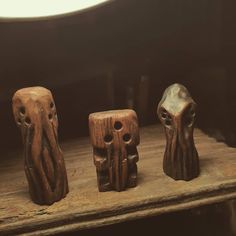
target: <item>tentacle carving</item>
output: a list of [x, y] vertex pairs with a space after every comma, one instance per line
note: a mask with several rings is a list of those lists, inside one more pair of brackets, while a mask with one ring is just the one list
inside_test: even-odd
[[33, 201], [38, 204], [47, 204], [49, 205], [65, 197], [68, 192], [68, 184], [66, 170], [62, 152], [59, 146], [57, 133], [58, 123], [55, 105], [50, 91], [41, 87], [34, 87], [18, 90], [13, 97], [13, 110], [16, 122], [21, 130], [24, 149], [24, 164], [26, 176], [29, 184], [29, 191]]

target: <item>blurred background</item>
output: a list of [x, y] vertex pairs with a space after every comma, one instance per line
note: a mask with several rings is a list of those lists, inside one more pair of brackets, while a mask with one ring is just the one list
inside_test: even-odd
[[[0, 135], [0, 150], [2, 154], [8, 150], [21, 147], [21, 137], [13, 119], [11, 104], [11, 100], [15, 91], [23, 87], [40, 85], [49, 88], [53, 93], [59, 116], [59, 133], [61, 141], [82, 136], [88, 135], [87, 119], [89, 113], [102, 110], [124, 108], [133, 108], [138, 114], [141, 126], [158, 123], [156, 108], [165, 88], [171, 84], [176, 82], [184, 84], [189, 90], [198, 105], [198, 114], [197, 125], [209, 135], [232, 146], [236, 146], [236, 79], [236, 26], [236, 2], [229, 0], [125, 0], [115, 0], [101, 7], [80, 13], [51, 19], [45, 19], [34, 21], [0, 21], [0, 106], [1, 110]], [[211, 216], [217, 218], [212, 225], [214, 230], [202, 235], [217, 235], [215, 228], [221, 223], [229, 224], [232, 214], [227, 210], [227, 214], [218, 214], [219, 210], [224, 212], [225, 207], [212, 206]], [[198, 227], [207, 228], [204, 220], [209, 219], [209, 215], [196, 216], [197, 209], [195, 213], [189, 212], [182, 213], [182, 222], [194, 222], [198, 219]], [[169, 216], [164, 216], [163, 221], [181, 225], [179, 217], [174, 214]], [[192, 221], [188, 218], [192, 214]], [[151, 221], [144, 221], [144, 225]], [[224, 233], [218, 235], [228, 235]]]

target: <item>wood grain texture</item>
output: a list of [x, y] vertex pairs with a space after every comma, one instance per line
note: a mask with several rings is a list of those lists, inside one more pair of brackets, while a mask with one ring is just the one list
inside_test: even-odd
[[195, 143], [199, 153], [201, 172], [199, 176], [191, 181], [176, 181], [164, 174], [162, 168], [162, 164], [165, 147], [165, 135], [161, 126], [151, 126], [140, 129], [141, 139], [141, 143], [138, 148], [140, 158], [139, 165], [138, 186], [122, 192], [108, 191], [110, 192], [100, 192], [97, 190], [96, 175], [94, 169], [92, 148], [87, 138], [69, 141], [61, 146], [64, 151], [67, 168], [68, 177], [70, 184], [70, 193], [64, 199], [49, 206], [40, 206], [32, 203], [28, 195], [28, 188], [22, 168], [22, 155], [18, 152], [10, 153], [4, 156], [4, 161], [0, 163], [0, 229], [1, 235], [10, 234], [14, 235], [24, 233], [27, 235], [34, 235], [38, 233], [45, 235], [60, 233], [95, 227], [162, 214], [169, 212], [192, 208], [200, 206], [232, 199], [236, 197], [236, 149], [227, 147], [224, 143], [218, 143], [213, 139], [208, 137], [199, 130], [195, 129]]
[[30, 87], [28, 88], [20, 89], [15, 94], [13, 98], [13, 111], [16, 123], [21, 131], [24, 149], [24, 169], [28, 181], [30, 196], [35, 203], [42, 205], [50, 205], [56, 201], [58, 201], [65, 197], [68, 192], [68, 186], [67, 175], [64, 162], [63, 155], [58, 143], [58, 133], [57, 135], [58, 123], [57, 114], [54, 100], [51, 93], [48, 89], [41, 87]]
[[101, 192], [112, 190], [123, 191], [127, 188], [137, 186], [137, 163], [139, 158], [137, 148], [140, 141], [139, 132], [138, 119], [134, 110], [128, 109], [124, 109], [122, 110], [115, 110], [93, 113], [89, 115], [89, 121], [90, 137], [93, 148], [94, 163], [96, 167], [98, 188]]
[[198, 176], [200, 171], [199, 168], [199, 159], [197, 150], [194, 143], [193, 133], [194, 131], [194, 125], [196, 117], [196, 104], [190, 95], [188, 91], [183, 85], [179, 84], [173, 84], [166, 89], [160, 102], [158, 106], [158, 110], [157, 112], [160, 120], [164, 127], [166, 136], [166, 146], [164, 156], [163, 165], [163, 169], [166, 174], [176, 180], [184, 180], [189, 181]]

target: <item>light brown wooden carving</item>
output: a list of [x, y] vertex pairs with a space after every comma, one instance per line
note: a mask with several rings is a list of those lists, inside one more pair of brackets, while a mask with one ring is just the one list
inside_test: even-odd
[[137, 167], [136, 163], [138, 160], [138, 152], [136, 147], [139, 143], [139, 128], [136, 113], [132, 110], [115, 110], [113, 111], [101, 112], [90, 114], [89, 119], [90, 137], [94, 153], [94, 163], [96, 167], [99, 191], [107, 191], [113, 189], [120, 191], [124, 190], [128, 187], [135, 187], [137, 184]]
[[13, 97], [13, 109], [15, 120], [21, 131], [24, 148], [24, 167], [29, 186], [29, 191], [33, 201], [38, 204], [47, 204], [49, 205], [65, 197], [68, 192], [68, 187], [67, 176], [62, 152], [58, 143], [58, 133], [57, 135], [58, 123], [57, 114], [54, 100], [50, 91], [42, 87], [31, 87], [18, 90]]

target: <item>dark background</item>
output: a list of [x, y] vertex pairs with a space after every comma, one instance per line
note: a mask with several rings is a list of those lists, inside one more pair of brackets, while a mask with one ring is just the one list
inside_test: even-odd
[[[80, 14], [46, 20], [13, 22], [0, 22], [0, 29], [0, 131], [0, 159], [4, 157], [4, 152], [21, 146], [21, 137], [13, 119], [11, 104], [11, 99], [15, 91], [23, 87], [40, 85], [49, 88], [53, 93], [56, 103], [59, 116], [60, 133], [60, 140], [88, 135], [87, 118], [89, 113], [108, 109], [125, 108], [130, 101], [138, 114], [141, 125], [157, 123], [156, 108], [165, 88], [171, 84], [176, 82], [184, 84], [189, 90], [198, 105], [198, 114], [197, 125], [207, 133], [232, 146], [236, 146], [236, 71], [235, 66], [236, 56], [236, 2], [228, 0], [117, 0], [103, 6]], [[157, 218], [143, 220], [143, 226], [138, 222], [126, 223], [96, 232], [111, 234], [115, 231], [123, 233], [129, 224], [129, 229], [136, 228], [136, 232], [143, 232], [141, 228], [155, 227], [170, 230], [171, 226], [179, 232], [187, 225], [203, 236], [205, 226], [212, 232], [204, 235], [227, 235], [219, 231], [229, 227], [228, 214], [223, 214], [213, 206], [210, 210], [197, 215], [191, 211], [184, 212], [181, 216], [177, 213]], [[189, 231], [185, 231], [186, 235], [190, 235]], [[211, 218], [213, 222], [206, 223]], [[163, 233], [159, 235], [168, 235]]]
[[[235, 28], [236, 16], [234, 10], [236, 6], [235, 1], [211, 0], [149, 0], [145, 1], [137, 0], [117, 0], [98, 8], [78, 14], [47, 20], [14, 22], [0, 22], [0, 100], [1, 114], [0, 131], [0, 149], [7, 149], [21, 145], [20, 135], [14, 123], [11, 108], [11, 98], [16, 90], [23, 87], [39, 85], [47, 87], [52, 90], [56, 103], [59, 115], [60, 127], [60, 140], [70, 138], [87, 135], [87, 117], [90, 112], [104, 110], [112, 108], [127, 108], [127, 91], [131, 88], [134, 99], [134, 108], [138, 113], [142, 124], [157, 123], [156, 107], [165, 88], [175, 82], [183, 83], [187, 87], [198, 104], [198, 120], [197, 125], [211, 134], [217, 133], [219, 139], [225, 141], [231, 145], [236, 145], [235, 132], [236, 126], [234, 121], [236, 117], [235, 70], [236, 35]], [[148, 80], [143, 89], [140, 83], [142, 76], [146, 76]], [[145, 90], [147, 95], [141, 93]]]

